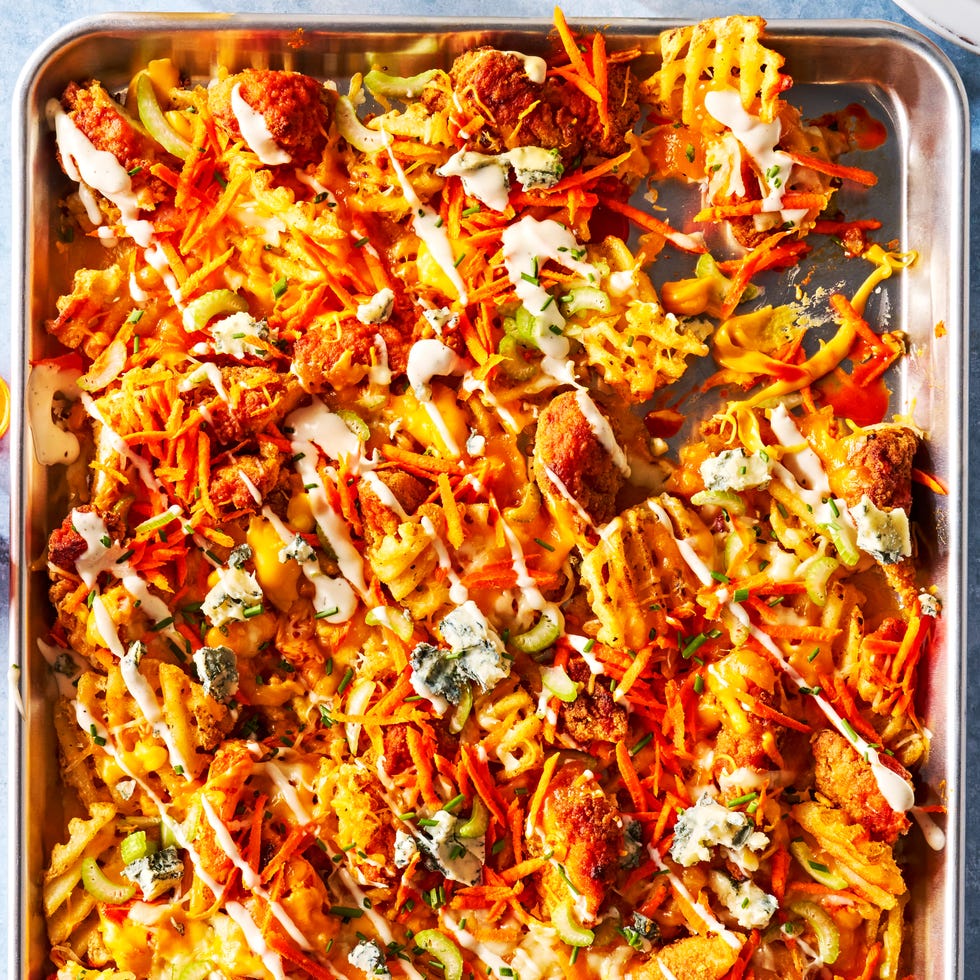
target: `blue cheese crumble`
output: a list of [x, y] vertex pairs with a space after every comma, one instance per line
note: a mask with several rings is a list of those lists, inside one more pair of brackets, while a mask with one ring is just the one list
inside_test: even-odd
[[884, 564], [894, 564], [912, 554], [909, 522], [907, 514], [899, 507], [885, 512], [876, 507], [867, 495], [864, 495], [857, 504], [848, 508], [857, 529], [857, 546]]
[[390, 319], [394, 304], [395, 294], [390, 288], [386, 287], [380, 290], [369, 300], [358, 305], [356, 312], [356, 317], [358, 321], [366, 325], [382, 324]]
[[225, 645], [215, 647], [203, 646], [193, 654], [193, 661], [204, 690], [205, 694], [220, 702], [228, 702], [237, 691], [239, 684], [239, 674], [237, 668], [237, 660], [234, 651]]
[[740, 449], [726, 450], [719, 454], [710, 456], [702, 462], [699, 469], [706, 489], [718, 491], [737, 491], [766, 486], [770, 481], [773, 461], [769, 454], [764, 452], [747, 453], [744, 449]]
[[697, 863], [712, 860], [711, 848], [723, 846], [728, 857], [745, 871], [755, 871], [758, 867], [758, 859], [754, 853], [763, 850], [770, 840], [763, 832], [755, 830], [755, 824], [746, 813], [730, 809], [712, 798], [708, 793], [704, 793], [694, 806], [688, 808], [679, 815], [674, 830], [674, 840], [671, 847], [671, 857], [681, 866], [690, 867]]
[[178, 854], [176, 847], [171, 846], [131, 862], [123, 868], [122, 874], [140, 887], [144, 901], [152, 901], [168, 890], [176, 886], [184, 875], [184, 865]]
[[408, 866], [414, 856], [418, 851], [418, 846], [413, 836], [399, 829], [396, 832], [393, 857], [395, 866], [400, 869]]
[[510, 673], [510, 662], [505, 656], [504, 644], [473, 601], [468, 600], [445, 617], [438, 626], [443, 639], [449, 646], [448, 650], [426, 643], [417, 644], [410, 656], [413, 687], [417, 692], [430, 699], [441, 698], [453, 704], [459, 704], [465, 687], [471, 682], [477, 683], [483, 691], [489, 690]]
[[316, 553], [314, 548], [298, 533], [294, 538], [279, 551], [278, 556], [280, 563], [284, 564], [291, 559], [302, 565], [316, 560]]
[[428, 856], [446, 878], [470, 886], [480, 883], [485, 857], [485, 836], [466, 838], [458, 836], [458, 827], [464, 822], [443, 810], [439, 810], [431, 817], [425, 830], [418, 838], [418, 845]]
[[276, 341], [276, 337], [265, 320], [256, 320], [246, 312], [239, 312], [214, 322], [208, 328], [212, 338], [213, 349], [216, 354], [225, 354], [240, 360], [248, 356], [269, 357], [267, 345]]
[[202, 605], [202, 611], [213, 626], [219, 627], [231, 621], [243, 621], [247, 619], [246, 610], [262, 605], [263, 593], [253, 573], [248, 572], [242, 568], [234, 568], [220, 569], [218, 573], [219, 580], [208, 593]]
[[740, 925], [746, 929], [761, 929], [766, 927], [778, 906], [775, 896], [766, 893], [751, 880], [736, 881], [722, 871], [713, 870], [710, 877], [711, 888]]
[[391, 974], [386, 962], [384, 954], [380, 946], [376, 941], [368, 940], [361, 940], [348, 955], [348, 962], [365, 973], [369, 977], [375, 977], [390, 980]]

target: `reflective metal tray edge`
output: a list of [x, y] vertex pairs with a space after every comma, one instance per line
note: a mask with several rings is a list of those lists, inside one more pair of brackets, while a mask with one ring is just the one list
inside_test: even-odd
[[[8, 766], [8, 889], [10, 918], [7, 976], [34, 980], [46, 975], [46, 942], [40, 892], [47, 847], [46, 816], [63, 806], [50, 719], [51, 683], [34, 645], [47, 613], [41, 577], [30, 570], [45, 551], [48, 506], [57, 478], [36, 465], [23, 408], [25, 377], [31, 360], [45, 354], [43, 324], [62, 288], [51, 232], [64, 184], [45, 139], [44, 104], [70, 80], [96, 75], [121, 83], [150, 57], [171, 56], [192, 74], [206, 74], [213, 65], [291, 67], [323, 76], [344, 76], [363, 68], [367, 52], [406, 73], [479, 43], [542, 49], [551, 26], [548, 22], [516, 19], [381, 18], [203, 14], [121, 14], [76, 20], [47, 41], [24, 68], [15, 93], [12, 136], [13, 184], [12, 282], [21, 286], [12, 298], [11, 564], [9, 660], [19, 674], [23, 714], [11, 714]], [[899, 407], [930, 433], [931, 462], [949, 490], [933, 511], [938, 549], [937, 580], [944, 602], [943, 625], [921, 711], [938, 732], [924, 781], [941, 789], [948, 810], [946, 850], [937, 858], [923, 857], [923, 873], [913, 887], [927, 914], [912, 925], [913, 964], [917, 980], [953, 980], [965, 976], [962, 958], [963, 902], [965, 637], [967, 328], [968, 108], [961, 82], [943, 53], [917, 32], [882, 21], [770, 21], [767, 34], [785, 56], [797, 86], [860, 85], [874, 91], [900, 136], [901, 241], [922, 252], [922, 260], [898, 286], [900, 315], [913, 353], [898, 390]], [[658, 32], [682, 20], [616, 20], [575, 22], [585, 28], [602, 28], [613, 43], [652, 42]]]

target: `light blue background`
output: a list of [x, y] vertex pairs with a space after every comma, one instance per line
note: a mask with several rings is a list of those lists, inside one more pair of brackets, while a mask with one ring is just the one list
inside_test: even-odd
[[[553, 11], [550, 0], [495, 0], [492, 5], [463, 0], [388, 0], [375, 6], [360, 0], [326, 0], [316, 3], [281, 0], [243, 0], [237, 4], [159, 3], [148, 5], [100, 0], [31, 0], [25, 3], [0, 1], [0, 176], [12, 173], [9, 141], [11, 104], [17, 76], [34, 49], [59, 28], [80, 17], [123, 10], [316, 14], [476, 17], [480, 16], [549, 19]], [[568, 0], [560, 5], [568, 18], [659, 17], [690, 20], [730, 13], [757, 13], [771, 20], [798, 18], [871, 18], [915, 25], [914, 21], [890, 0], [841, 0], [821, 3], [814, 0], [756, 0], [728, 3], [717, 0], [603, 0], [599, 3]], [[966, 898], [965, 923], [967, 977], [980, 976], [980, 824], [980, 779], [970, 777], [980, 762], [980, 672], [973, 671], [967, 693], [967, 782], [965, 801], [969, 820], [965, 853]], [[963, 80], [971, 105], [971, 214], [975, 216], [980, 208], [980, 56], [963, 50], [924, 30], [951, 58]], [[10, 194], [5, 188], [0, 194], [0, 375], [10, 378], [10, 294], [17, 285], [10, 282]], [[980, 517], [980, 480], [973, 480], [967, 513], [973, 517], [969, 531], [968, 610], [980, 610]], [[0, 597], [8, 595], [9, 513], [9, 446], [0, 442]], [[0, 817], [0, 973], [8, 961], [9, 926], [3, 919], [9, 903], [5, 862], [8, 852], [8, 828]], [[971, 397], [968, 419], [980, 418], [980, 375], [975, 338], [969, 343]], [[980, 312], [980, 250], [971, 248], [971, 309]], [[968, 625], [969, 659], [980, 656], [980, 632], [975, 621]], [[0, 732], [5, 732], [12, 715], [10, 698], [4, 693], [0, 695]], [[970, 458], [980, 461], [980, 425], [971, 426]], [[0, 644], [7, 635], [6, 601], [0, 601]], [[7, 798], [6, 766], [0, 763], [0, 801]], [[947, 0], [951, 6], [978, 0]]]

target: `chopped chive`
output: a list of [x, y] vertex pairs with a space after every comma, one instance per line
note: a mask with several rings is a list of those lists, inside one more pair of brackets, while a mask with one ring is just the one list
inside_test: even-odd
[[344, 675], [337, 690], [338, 695], [342, 694], [350, 684], [354, 673], [353, 668], [349, 667], [346, 670]]
[[696, 694], [700, 695], [704, 689], [704, 680], [703, 675], [696, 673], [693, 684], [693, 688]]
[[[135, 324], [139, 322], [143, 316], [145, 311], [141, 309], [133, 309], [125, 321], [128, 324]], [[134, 337], [134, 343], [135, 345], [139, 337]]]
[[590, 638], [584, 646], [583, 652], [589, 653], [593, 649], [595, 645], [596, 640]]
[[640, 752], [653, 738], [653, 732], [649, 732], [636, 743], [632, 747], [629, 751], [630, 756], [634, 756]]
[[360, 918], [364, 913], [362, 909], [343, 906], [332, 906], [329, 910], [330, 914], [347, 919]]
[[286, 291], [288, 287], [288, 281], [287, 277], [283, 276], [273, 284], [272, 291], [275, 298], [280, 298]]
[[173, 616], [169, 616], [149, 626], [152, 631], [160, 631], [172, 625], [174, 621]]
[[339, 611], [339, 607], [334, 607], [327, 610], [322, 610], [316, 613], [315, 616], [316, 619], [324, 619], [337, 614]]
[[727, 805], [730, 808], [738, 806], [752, 801], [758, 798], [758, 792], [753, 791], [736, 798], [728, 802]]
[[750, 595], [750, 590], [747, 588], [738, 588], [733, 594], [733, 602], [739, 603], [747, 601]]
[[503, 851], [507, 844], [507, 838], [502, 838], [496, 841], [491, 848], [491, 852], [496, 855]]
[[820, 647], [816, 647], [808, 657], [808, 662], [813, 662], [820, 653]]
[[555, 552], [555, 547], [540, 538], [535, 537], [534, 540], [536, 543], [546, 550], [550, 552]]
[[482, 209], [480, 205], [473, 205], [468, 207], [461, 212], [461, 217], [468, 217], [480, 212]]
[[116, 564], [120, 564], [125, 562], [135, 554], [134, 549], [129, 549], [126, 551], [116, 559]]
[[416, 818], [417, 815], [415, 811], [407, 811], [399, 815], [399, 819], [406, 822]]
[[362, 237], [355, 241], [354, 246], [357, 248], [361, 248], [370, 242], [368, 237]]
[[451, 813], [466, 799], [466, 795], [461, 793], [443, 805], [441, 809]]
[[714, 571], [710, 572], [711, 578], [717, 582], [722, 583], [728, 583], [730, 580], [728, 576], [720, 572]]
[[682, 649], [681, 654], [684, 659], [689, 659], [694, 652], [698, 649], [708, 640], [708, 636], [702, 633], [690, 639]]
[[858, 741], [858, 735], [853, 727], [846, 718], [841, 718], [841, 724], [844, 729], [847, 736], [854, 742]]
[[840, 517], [840, 513], [839, 509], [836, 504], [834, 498], [830, 498], [828, 501], [829, 506], [834, 517], [836, 518]]
[[454, 261], [454, 268], [457, 268], [463, 261], [466, 256], [466, 252], [462, 252]]
[[245, 609], [243, 613], [246, 619], [253, 618], [264, 613], [264, 606], [261, 604], [257, 604]]
[[521, 277], [524, 281], [536, 286], [540, 285], [540, 281], [536, 275], [531, 275], [527, 273], [521, 273]]
[[808, 860], [808, 864], [811, 869], [820, 873], [828, 874], [830, 871], [830, 867], [818, 861]]

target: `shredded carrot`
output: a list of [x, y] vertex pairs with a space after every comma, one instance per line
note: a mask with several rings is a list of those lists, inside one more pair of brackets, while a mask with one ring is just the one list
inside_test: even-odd
[[560, 759], [560, 754], [556, 752], [549, 756], [545, 761], [539, 781], [529, 804], [526, 825], [526, 833], [531, 833], [536, 826], [550, 782]]
[[639, 227], [657, 234], [661, 236], [683, 251], [695, 253], [703, 253], [707, 251], [704, 245], [698, 241], [672, 227], [668, 224], [641, 210], [623, 202], [610, 198], [603, 201], [604, 206], [626, 217]]
[[416, 773], [419, 788], [423, 798], [428, 806], [438, 809], [442, 805], [442, 801], [435, 790], [433, 780], [433, 771], [431, 747], [425, 745], [421, 734], [416, 727], [410, 725], [405, 730], [407, 744]]
[[461, 516], [446, 472], [440, 472], [437, 478], [437, 483], [447, 524], [447, 537], [455, 549], [463, 546], [464, 534]]
[[877, 184], [877, 175], [870, 171], [858, 167], [848, 166], [821, 159], [813, 156], [789, 151], [787, 154], [794, 163], [826, 175], [852, 181], [871, 188]]
[[646, 797], [632, 762], [629, 750], [624, 741], [618, 741], [616, 745], [615, 753], [617, 763], [622, 780], [632, 800], [635, 810], [641, 811], [646, 809]]
[[463, 763], [475, 789], [493, 817], [503, 826], [508, 826], [508, 822], [505, 809], [500, 799], [485, 759], [481, 758], [476, 748], [465, 743], [461, 743], [460, 750]]
[[460, 463], [456, 460], [448, 460], [440, 457], [424, 455], [410, 451], [394, 445], [385, 443], [382, 447], [382, 454], [392, 461], [404, 464], [408, 468], [413, 469], [426, 473], [457, 473], [460, 469]]
[[913, 480], [940, 495], [947, 496], [949, 491], [944, 481], [935, 475], [914, 467], [911, 474]]

